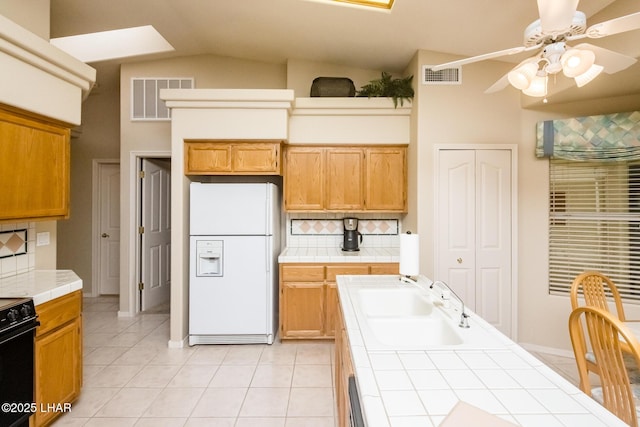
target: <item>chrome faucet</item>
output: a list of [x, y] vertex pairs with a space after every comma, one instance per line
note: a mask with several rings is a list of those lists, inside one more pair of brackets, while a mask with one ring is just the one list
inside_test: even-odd
[[442, 298], [446, 300], [445, 296], [445, 292], [453, 294], [460, 303], [462, 308], [461, 318], [458, 326], [462, 328], [469, 328], [470, 326], [468, 320], [469, 315], [465, 311], [465, 305], [461, 298], [444, 282], [439, 280], [431, 283], [429, 288], [433, 289], [436, 284], [443, 290]]

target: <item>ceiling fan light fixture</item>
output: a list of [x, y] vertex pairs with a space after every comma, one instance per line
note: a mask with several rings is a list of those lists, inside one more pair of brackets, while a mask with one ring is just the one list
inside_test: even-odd
[[561, 59], [566, 51], [566, 44], [563, 42], [558, 42], [550, 44], [546, 47], [542, 53], [543, 58], [548, 62], [545, 68], [548, 74], [555, 74], [561, 71], [563, 67], [561, 63]]
[[535, 77], [538, 69], [537, 63], [532, 62], [528, 62], [516, 68], [508, 73], [508, 79], [510, 84], [516, 88], [520, 90], [527, 89], [525, 88], [529, 87], [532, 81]]
[[603, 70], [605, 68], [602, 66], [597, 64], [593, 64], [586, 72], [575, 77], [574, 79], [578, 87], [581, 87], [587, 84], [597, 77]]
[[594, 64], [595, 60], [595, 55], [592, 51], [584, 49], [577, 49], [573, 48], [568, 50], [562, 57], [561, 62], [564, 75], [571, 78], [574, 78], [589, 71]]
[[532, 80], [530, 86], [522, 90], [525, 95], [535, 97], [543, 97], [547, 95], [547, 89], [548, 77], [544, 71], [539, 71], [536, 75]]

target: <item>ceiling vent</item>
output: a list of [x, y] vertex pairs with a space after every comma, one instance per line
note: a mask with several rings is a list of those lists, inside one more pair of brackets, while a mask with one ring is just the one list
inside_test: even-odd
[[432, 66], [428, 65], [424, 65], [422, 69], [422, 85], [461, 85], [462, 71], [461, 67], [447, 68], [437, 71], [433, 71]]
[[165, 105], [164, 101], [159, 98], [160, 89], [192, 89], [194, 86], [194, 78], [132, 78], [131, 88], [132, 92], [131, 98], [132, 102], [131, 109], [131, 121], [147, 120], [151, 121], [158, 120], [170, 120], [170, 111]]

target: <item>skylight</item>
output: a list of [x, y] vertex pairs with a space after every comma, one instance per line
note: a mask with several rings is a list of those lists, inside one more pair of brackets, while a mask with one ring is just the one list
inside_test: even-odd
[[152, 25], [146, 26], [136, 27], [93, 33], [51, 39], [50, 43], [78, 59], [86, 63], [158, 53], [176, 50], [157, 32]]
[[381, 8], [390, 10], [393, 4], [394, 0], [332, 0], [334, 1], [369, 7]]
[[308, 0], [313, 1], [329, 4], [348, 6], [362, 7], [367, 8], [379, 10], [385, 10], [387, 11], [391, 9], [394, 2], [394, 0]]

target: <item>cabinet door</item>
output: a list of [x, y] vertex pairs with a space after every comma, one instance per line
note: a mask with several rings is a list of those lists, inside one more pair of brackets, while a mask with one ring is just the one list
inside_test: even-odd
[[232, 169], [234, 173], [251, 173], [280, 174], [280, 143], [245, 143], [243, 144], [237, 144], [232, 146]]
[[20, 219], [22, 221], [29, 219], [60, 219], [68, 217], [69, 208], [70, 152], [70, 130], [63, 127], [0, 110], [0, 194], [2, 198], [0, 205], [0, 220]]
[[326, 171], [326, 176], [327, 182], [325, 208], [328, 210], [362, 210], [364, 206], [364, 153], [362, 149], [356, 148], [331, 148], [327, 150], [326, 159], [327, 164]]
[[327, 283], [325, 287], [326, 296], [325, 297], [326, 302], [325, 317], [324, 323], [325, 325], [325, 335], [327, 338], [331, 338], [335, 337], [336, 329], [336, 313], [338, 309], [338, 300], [337, 285], [334, 283]]
[[305, 211], [322, 210], [324, 207], [324, 201], [323, 197], [324, 193], [323, 183], [324, 163], [324, 151], [322, 148], [302, 147], [288, 147], [286, 154], [286, 158], [284, 178], [284, 202], [285, 210], [300, 210]]
[[281, 316], [281, 338], [318, 338], [324, 336], [325, 307], [325, 296], [324, 283], [282, 283]]
[[[59, 416], [61, 412], [52, 410], [47, 412], [47, 404], [57, 404], [70, 403], [76, 399], [79, 395], [82, 382], [81, 319], [77, 317], [75, 320], [52, 332], [36, 339], [35, 344], [35, 400], [38, 410], [34, 417], [35, 425], [39, 426], [49, 422], [53, 418]], [[45, 410], [40, 412], [41, 407]]]
[[222, 143], [194, 142], [185, 142], [185, 174], [190, 175], [206, 175], [215, 172], [220, 172], [227, 173], [231, 172], [231, 145]]
[[406, 189], [407, 185], [406, 164], [406, 147], [368, 147], [366, 151], [366, 194], [365, 201], [367, 210], [394, 211], [406, 212]]

